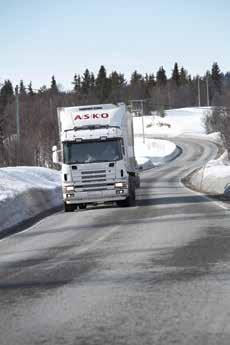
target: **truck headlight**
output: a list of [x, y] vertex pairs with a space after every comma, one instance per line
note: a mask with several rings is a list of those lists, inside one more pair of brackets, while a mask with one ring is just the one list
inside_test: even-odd
[[116, 186], [114, 187], [119, 189], [121, 188], [124, 189], [122, 188], [127, 188], [127, 183], [125, 182], [116, 182], [114, 186]]
[[64, 193], [74, 192], [74, 190], [75, 190], [73, 185], [69, 185], [71, 186], [64, 186]]

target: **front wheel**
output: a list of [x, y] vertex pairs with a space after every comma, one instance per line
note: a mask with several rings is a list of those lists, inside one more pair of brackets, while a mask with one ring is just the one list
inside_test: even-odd
[[87, 205], [85, 204], [79, 204], [78, 207], [79, 205], [79, 209], [86, 209]]
[[64, 211], [67, 212], [74, 212], [75, 208], [75, 205], [74, 204], [70, 204], [64, 203]]
[[136, 200], [136, 196], [135, 189], [134, 185], [130, 183], [129, 190], [129, 196], [124, 200], [117, 201], [117, 205], [122, 207], [126, 207], [135, 206]]

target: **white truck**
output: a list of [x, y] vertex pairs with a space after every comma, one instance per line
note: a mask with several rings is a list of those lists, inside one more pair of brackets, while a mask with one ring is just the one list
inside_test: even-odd
[[[57, 108], [61, 150], [58, 150], [57, 146], [53, 146], [53, 163], [62, 163], [62, 179], [64, 206], [65, 212], [72, 212], [78, 207], [82, 209], [86, 208], [87, 204], [94, 204], [110, 202], [115, 202], [120, 206], [130, 206], [135, 204], [135, 189], [139, 186], [140, 182], [137, 165], [134, 152], [134, 144], [132, 115], [127, 109], [125, 104], [122, 103], [117, 105], [111, 104], [106, 104], [87, 106], [64, 107]], [[59, 152], [61, 152], [61, 158], [59, 162]]]

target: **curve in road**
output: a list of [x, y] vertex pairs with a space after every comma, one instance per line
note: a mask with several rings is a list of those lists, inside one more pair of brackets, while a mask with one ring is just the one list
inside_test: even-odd
[[209, 199], [191, 192], [181, 184], [181, 178], [210, 159], [216, 157], [218, 147], [206, 141], [187, 139], [176, 139], [175, 143], [183, 148], [183, 153], [175, 160], [166, 165], [143, 173], [141, 188], [138, 193], [137, 206], [132, 208], [104, 207], [93, 208], [70, 214], [60, 212], [41, 221], [26, 231], [0, 241], [0, 345], [15, 344], [19, 345], [44, 344], [99, 344], [123, 344], [127, 345], [154, 344], [229, 344], [230, 320], [229, 310], [230, 306], [229, 292], [230, 284], [229, 266], [230, 256], [229, 212], [221, 208]]

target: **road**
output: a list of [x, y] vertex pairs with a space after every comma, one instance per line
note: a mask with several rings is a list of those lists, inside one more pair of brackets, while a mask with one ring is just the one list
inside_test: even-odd
[[137, 206], [130, 208], [108, 207], [93, 208], [69, 214], [61, 212], [44, 219], [26, 231], [0, 241], [0, 345], [65, 344], [87, 345], [96, 344], [152, 345], [159, 344], [208, 344], [229, 345], [230, 333], [230, 250], [229, 213], [228, 209], [209, 199], [194, 193], [183, 187], [179, 179], [217, 154], [216, 145], [197, 139], [177, 139], [176, 141], [183, 149], [181, 156], [166, 165], [143, 173], [142, 186], [138, 193]]

